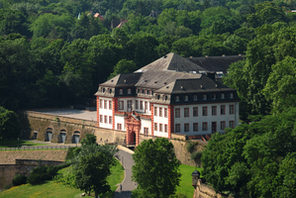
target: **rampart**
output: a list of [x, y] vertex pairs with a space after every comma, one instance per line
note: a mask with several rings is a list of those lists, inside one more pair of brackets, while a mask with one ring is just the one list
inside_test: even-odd
[[[80, 139], [84, 138], [86, 134], [93, 134], [97, 137], [97, 141], [99, 144], [106, 143], [116, 143], [120, 145], [125, 145], [126, 137], [126, 132], [122, 131], [100, 128], [96, 127], [96, 122], [94, 121], [85, 120], [54, 115], [52, 115], [38, 112], [28, 111], [26, 113], [29, 124], [30, 130], [30, 138], [35, 138], [41, 141], [47, 140], [46, 136], [48, 131], [52, 132], [51, 142], [56, 143], [60, 142], [59, 137], [62, 132], [66, 133], [65, 142], [63, 143], [73, 143], [73, 136], [79, 134]], [[175, 151], [177, 157], [181, 162], [181, 163], [193, 166], [195, 165], [194, 161], [191, 158], [186, 148], [186, 143], [187, 139], [185, 135], [172, 134], [171, 141], [174, 145]], [[145, 136], [142, 134], [140, 134], [140, 144], [143, 140], [154, 138], [150, 136]]]

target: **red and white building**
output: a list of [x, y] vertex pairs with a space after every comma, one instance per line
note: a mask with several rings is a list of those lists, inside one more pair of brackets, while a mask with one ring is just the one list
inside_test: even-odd
[[173, 53], [171, 53], [143, 67], [133, 73], [125, 74], [121, 74], [99, 85], [97, 93], [97, 123], [98, 127], [126, 132], [126, 145], [139, 145], [140, 134], [148, 136], [171, 138], [173, 133], [180, 134], [184, 134], [192, 138], [204, 135], [209, 135], [215, 132], [223, 132], [226, 127], [235, 127], [239, 121], [239, 101], [235, 90], [227, 87], [221, 83], [221, 77], [231, 63], [243, 59], [239, 56], [206, 57], [198, 58], [185, 58]]

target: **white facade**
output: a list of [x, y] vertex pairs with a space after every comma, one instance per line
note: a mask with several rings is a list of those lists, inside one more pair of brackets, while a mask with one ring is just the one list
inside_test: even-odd
[[113, 118], [112, 107], [112, 100], [111, 98], [101, 97], [99, 99], [99, 123], [100, 127], [110, 129], [112, 129]]
[[[175, 133], [191, 135], [201, 135], [210, 134], [213, 132], [224, 132], [224, 129], [228, 127], [233, 127], [238, 125], [239, 119], [239, 102], [232, 102], [230, 103], [219, 103], [207, 104], [185, 105], [179, 105], [174, 106], [174, 131]], [[184, 115], [185, 109], [189, 109], [189, 115], [187, 116]], [[197, 113], [194, 117], [193, 112], [193, 108], [197, 108]], [[176, 115], [179, 111], [180, 116]], [[178, 131], [178, 126], [175, 125], [179, 125], [180, 129]], [[185, 124], [187, 124], [187, 131], [185, 125]], [[216, 111], [211, 109], [216, 108]], [[225, 110], [221, 110], [222, 107]], [[230, 110], [231, 107], [234, 110]]]
[[154, 130], [154, 136], [163, 137], [168, 137], [168, 105], [166, 105], [154, 104], [154, 110], [153, 108], [154, 114], [153, 113], [154, 126], [153, 124]]

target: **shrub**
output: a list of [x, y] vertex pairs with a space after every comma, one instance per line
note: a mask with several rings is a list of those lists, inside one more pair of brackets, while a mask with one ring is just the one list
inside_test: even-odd
[[192, 153], [194, 151], [196, 143], [195, 143], [191, 141], [187, 141], [186, 148], [189, 153]]
[[74, 160], [72, 159], [76, 158], [74, 157], [78, 155], [81, 150], [81, 148], [79, 147], [72, 147], [68, 149], [66, 159], [68, 161]]
[[17, 186], [22, 184], [26, 184], [27, 182], [27, 177], [24, 175], [16, 174], [15, 177], [14, 177], [12, 182], [13, 186]]

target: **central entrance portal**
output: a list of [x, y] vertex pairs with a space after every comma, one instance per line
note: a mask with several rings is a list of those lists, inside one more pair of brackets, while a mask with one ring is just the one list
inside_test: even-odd
[[137, 146], [139, 143], [139, 138], [141, 123], [140, 118], [133, 114], [129, 114], [125, 117], [126, 133], [126, 145], [129, 146]]

